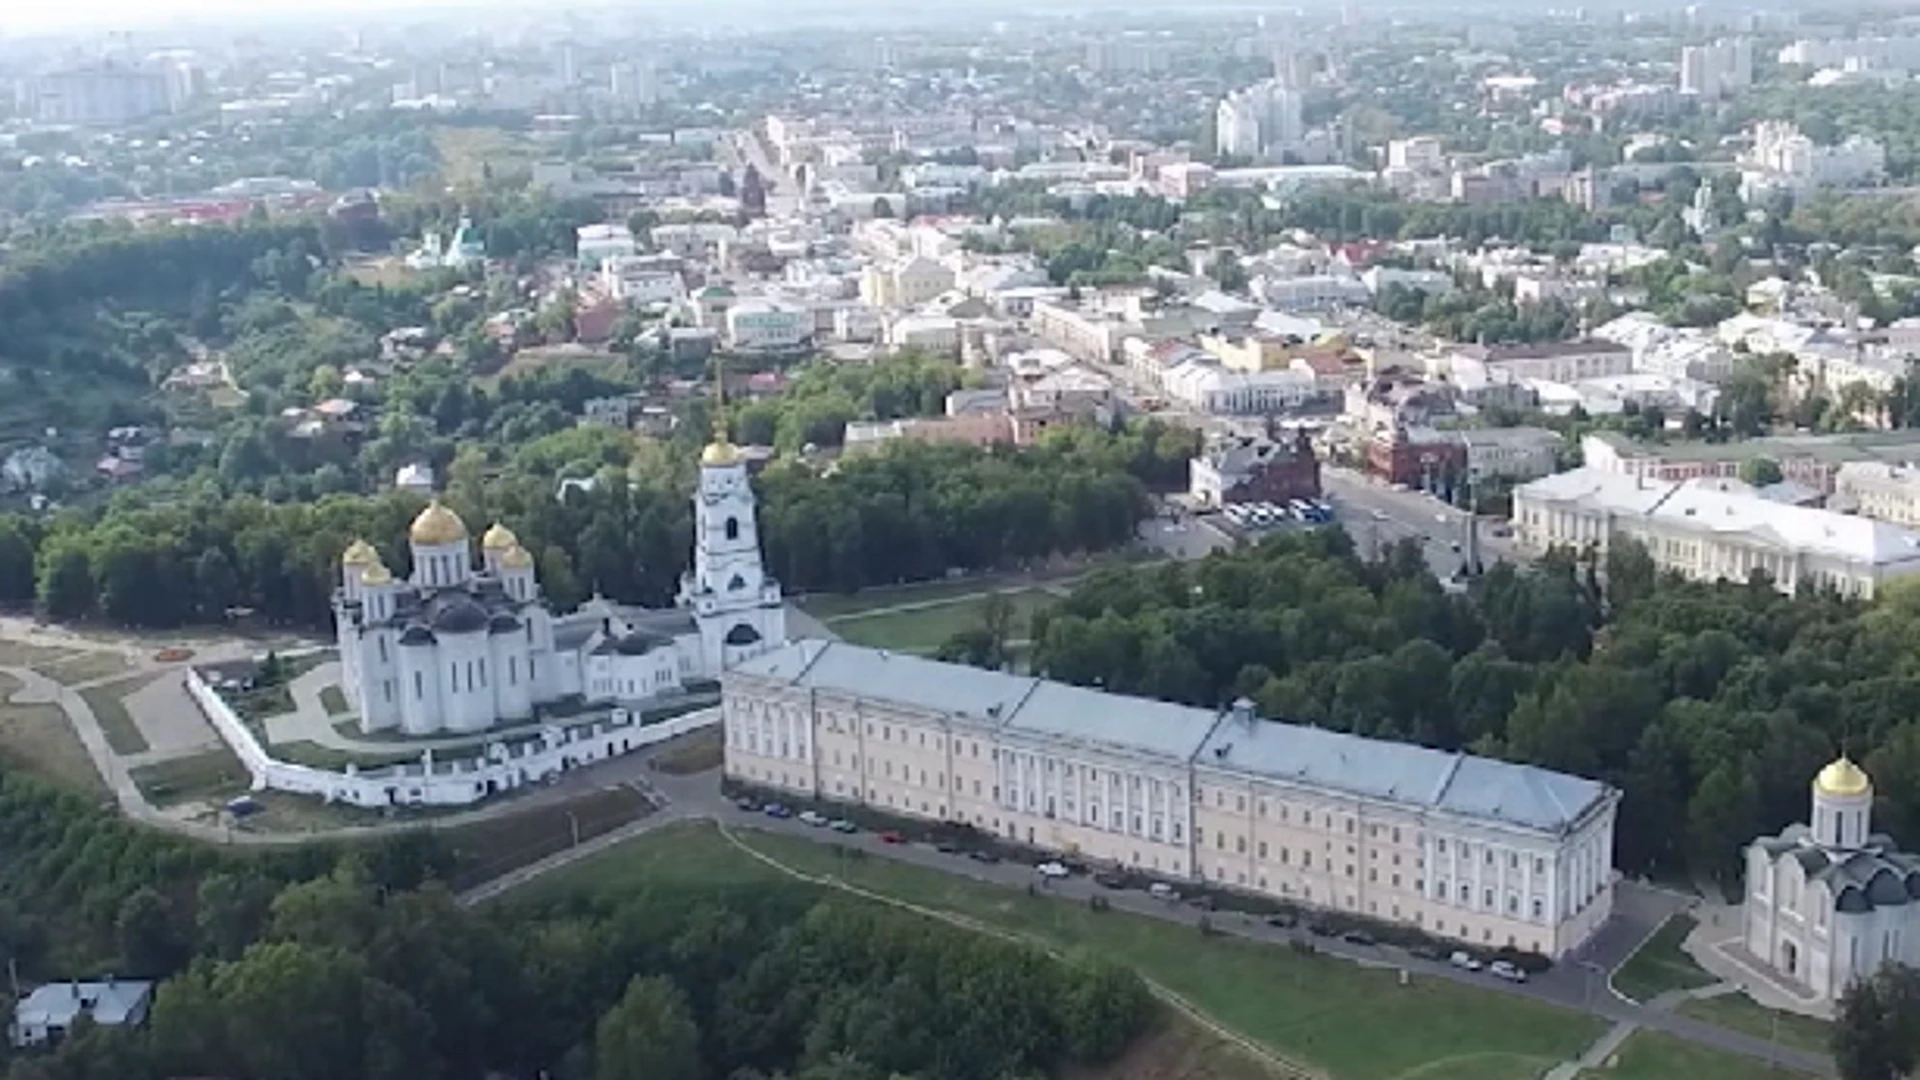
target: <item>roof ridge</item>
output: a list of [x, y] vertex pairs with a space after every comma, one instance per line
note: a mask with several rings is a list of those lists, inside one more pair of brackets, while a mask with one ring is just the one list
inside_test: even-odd
[[1450, 755], [1448, 767], [1440, 778], [1430, 799], [1430, 804], [1436, 806], [1440, 804], [1457, 775], [1468, 755], [1461, 751], [1455, 751]]

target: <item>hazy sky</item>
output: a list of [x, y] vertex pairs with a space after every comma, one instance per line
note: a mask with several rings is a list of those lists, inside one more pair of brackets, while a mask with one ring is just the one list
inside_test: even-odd
[[30, 33], [51, 30], [99, 30], [134, 29], [186, 18], [196, 21], [242, 16], [251, 23], [265, 17], [296, 17], [306, 15], [349, 16], [363, 13], [482, 6], [473, 0], [311, 0], [0, 0], [0, 8], [7, 12], [0, 19], [0, 34]]

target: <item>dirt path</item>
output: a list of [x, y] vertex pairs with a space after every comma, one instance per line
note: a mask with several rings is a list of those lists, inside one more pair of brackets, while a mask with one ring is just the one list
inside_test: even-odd
[[[955, 913], [922, 906], [851, 884], [834, 877], [812, 875], [787, 865], [738, 838], [724, 823], [718, 823], [719, 833], [730, 843], [746, 854], [779, 872], [804, 882], [831, 888], [965, 929], [1040, 950], [1057, 959], [1065, 959], [1061, 951], [1044, 942]], [[1275, 1076], [1296, 1080], [1327, 1080], [1326, 1074], [1281, 1057], [1260, 1044], [1216, 1021], [1178, 993], [1140, 973], [1142, 980], [1155, 997], [1207, 1032], [1232, 1045], [1268, 1068]]]

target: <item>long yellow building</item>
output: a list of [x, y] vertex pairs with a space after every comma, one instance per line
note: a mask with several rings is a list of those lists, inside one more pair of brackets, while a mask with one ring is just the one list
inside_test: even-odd
[[1016, 842], [1178, 880], [1194, 881], [1412, 926], [1473, 945], [1563, 955], [1585, 942], [1611, 912], [1613, 828], [1620, 793], [1604, 784], [1532, 767], [1258, 718], [1248, 701], [1217, 712], [838, 643], [803, 640], [743, 662], [722, 675], [726, 775], [749, 784], [914, 818], [962, 823]]

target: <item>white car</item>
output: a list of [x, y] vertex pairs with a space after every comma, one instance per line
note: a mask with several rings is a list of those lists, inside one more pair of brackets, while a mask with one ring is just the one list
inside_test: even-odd
[[1488, 971], [1493, 975], [1506, 980], [1518, 983], [1523, 983], [1527, 981], [1527, 974], [1509, 961], [1497, 960], [1488, 965]]
[[1042, 862], [1036, 867], [1036, 871], [1044, 878], [1053, 879], [1060, 879], [1068, 877], [1070, 872], [1064, 865], [1056, 861]]
[[807, 810], [802, 812], [797, 816], [799, 821], [811, 826], [825, 826], [829, 820], [821, 813], [811, 810]]
[[1458, 968], [1469, 971], [1480, 971], [1483, 966], [1481, 962], [1470, 954], [1463, 951], [1455, 951], [1449, 958], [1449, 963]]

